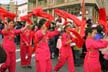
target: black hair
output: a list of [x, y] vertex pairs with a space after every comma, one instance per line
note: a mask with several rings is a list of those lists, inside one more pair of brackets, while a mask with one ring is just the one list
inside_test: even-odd
[[65, 33], [66, 32], [66, 28], [70, 27], [70, 25], [66, 25], [64, 28]]
[[92, 33], [94, 29], [95, 31], [97, 28], [98, 27], [94, 28], [90, 26], [91, 27], [87, 27], [85, 33], [86, 36], [88, 36], [88, 33]]
[[39, 29], [45, 24], [46, 20], [47, 19], [40, 19], [38, 23], [37, 24], [37, 25]]
[[8, 23], [12, 21], [13, 23], [14, 21], [10, 19], [7, 19], [7, 21]]
[[0, 18], [0, 23], [1, 25], [2, 21]]
[[4, 49], [0, 46], [0, 64], [5, 62], [7, 58], [7, 55]]
[[101, 25], [98, 25], [96, 29], [97, 29], [97, 33], [100, 33], [100, 35], [103, 31], [103, 29]]
[[93, 20], [89, 19], [85, 22], [87, 23], [87, 27], [93, 26], [92, 25], [92, 21]]
[[34, 30], [36, 25], [33, 25], [31, 30], [33, 31]]

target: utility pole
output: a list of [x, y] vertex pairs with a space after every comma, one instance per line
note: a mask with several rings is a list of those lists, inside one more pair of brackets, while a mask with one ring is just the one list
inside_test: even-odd
[[17, 22], [18, 12], [18, 4], [16, 0], [16, 20]]
[[85, 0], [82, 0], [82, 20], [84, 20], [85, 8]]

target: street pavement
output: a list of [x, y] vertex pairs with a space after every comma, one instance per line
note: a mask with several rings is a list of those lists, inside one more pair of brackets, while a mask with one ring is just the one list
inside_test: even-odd
[[[34, 57], [35, 55], [33, 53], [32, 57], [32, 61], [31, 62], [32, 68], [22, 68], [20, 65], [20, 49], [17, 49], [16, 52], [16, 56], [17, 54], [16, 58], [17, 66], [16, 65], [17, 69], [16, 67], [16, 72], [36, 72], [35, 60]], [[60, 71], [58, 72], [68, 72], [67, 63], [60, 69]], [[83, 70], [83, 66], [79, 66], [81, 67], [75, 67], [76, 71], [74, 72], [85, 72]], [[53, 68], [52, 72], [54, 72], [54, 67], [57, 62], [58, 59], [56, 58], [54, 59], [52, 59], [52, 64]]]

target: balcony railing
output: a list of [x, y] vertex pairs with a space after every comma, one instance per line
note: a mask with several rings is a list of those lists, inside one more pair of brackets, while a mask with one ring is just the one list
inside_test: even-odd
[[43, 1], [39, 1], [38, 4], [38, 6], [45, 7], [47, 6], [47, 2]]
[[[31, 3], [30, 5], [31, 7], [40, 6], [44, 8], [46, 8], [51, 7], [49, 8], [53, 7], [66, 5], [70, 5], [80, 3], [83, 1], [81, 0], [52, 0], [49, 2], [46, 1], [48, 0], [42, 0], [38, 1], [37, 6], [35, 1], [35, 6], [31, 6]], [[85, 0], [86, 3], [95, 3], [100, 6], [100, 4], [101, 3], [97, 2], [101, 0]]]
[[28, 6], [28, 10], [31, 11], [32, 11], [32, 9], [36, 7], [36, 3], [30, 3], [29, 1]]

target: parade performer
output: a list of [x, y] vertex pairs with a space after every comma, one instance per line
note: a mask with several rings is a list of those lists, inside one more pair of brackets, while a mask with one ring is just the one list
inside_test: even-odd
[[[61, 40], [62, 38], [62, 47], [60, 49], [60, 58], [54, 69], [56, 72], [63, 66], [66, 60], [68, 61], [68, 68], [69, 72], [75, 72], [74, 63], [73, 55], [72, 50], [70, 44], [71, 43], [73, 42], [71, 41], [75, 42], [78, 47], [81, 48], [81, 47], [83, 43], [83, 41], [80, 35], [75, 31], [77, 29], [71, 30], [71, 28], [66, 24], [68, 24], [67, 19], [68, 18], [72, 20], [74, 21], [72, 22], [74, 22], [76, 26], [80, 27], [82, 22], [75, 16], [68, 13], [62, 10], [56, 9], [53, 11], [58, 15], [64, 18], [65, 20], [64, 25], [66, 25], [64, 35], [63, 33]], [[76, 37], [76, 39], [71, 36], [71, 31], [73, 35], [74, 34]], [[77, 38], [77, 42], [76, 40]]]
[[31, 59], [32, 51], [31, 53], [32, 48], [31, 50], [32, 46], [32, 42], [33, 34], [30, 28], [31, 27], [27, 27], [20, 35], [21, 39], [20, 43], [20, 47], [21, 51], [20, 49], [21, 62], [21, 66], [26, 66], [30, 67], [31, 65]]
[[[9, 72], [16, 72], [16, 46], [14, 41], [15, 35], [20, 33], [27, 27], [25, 27], [22, 29], [18, 30], [14, 29], [14, 21], [13, 21], [16, 15], [13, 13], [11, 13], [6, 10], [2, 8], [0, 8], [0, 17], [2, 20], [4, 24], [4, 26], [5, 26], [3, 30], [1, 31], [0, 32], [3, 36], [2, 46], [4, 49], [7, 55], [7, 58], [5, 63], [3, 64], [2, 65], [0, 69], [1, 72], [4, 72], [8, 69]], [[6, 22], [5, 18], [9, 18]]]
[[96, 30], [96, 26], [91, 26], [93, 27], [89, 27], [86, 29], [87, 37], [86, 42], [85, 40], [86, 44], [87, 51], [84, 61], [84, 72], [101, 72], [101, 68], [99, 60], [99, 53], [98, 49], [100, 48], [104, 48], [107, 47], [108, 43], [107, 41], [101, 40], [95, 40], [94, 38], [96, 35], [97, 31]]
[[50, 56], [50, 52], [48, 44], [48, 40], [59, 34], [60, 33], [56, 30], [52, 32], [48, 31], [48, 29], [46, 25], [45, 26], [45, 21], [47, 21], [43, 19], [39, 21], [39, 24], [42, 26], [38, 27], [41, 29], [39, 30], [34, 34], [37, 36], [38, 42], [35, 52], [36, 54], [36, 65], [37, 69], [36, 72], [52, 72], [52, 66]]
[[[107, 35], [108, 31], [107, 26], [108, 28], [107, 20], [106, 19], [107, 15], [106, 17], [106, 12], [105, 8], [100, 8], [99, 11], [99, 18], [98, 22], [102, 28], [105, 34]], [[104, 56], [106, 59], [106, 54], [105, 56], [102, 54], [105, 49], [103, 51], [101, 48], [101, 52], [99, 49], [100, 53], [100, 60], [101, 68], [103, 72], [106, 72], [108, 68], [107, 64], [108, 62], [108, 60], [104, 59]], [[102, 32], [101, 35], [97, 34], [97, 38], [100, 38], [98, 37], [102, 36]], [[100, 27], [99, 29], [101, 29]]]
[[22, 67], [27, 67], [31, 68], [31, 63], [32, 49], [32, 43], [33, 33], [31, 29], [32, 24], [31, 26], [32, 22], [29, 18], [33, 15], [31, 14], [26, 15], [19, 18], [21, 18], [21, 21], [26, 21], [26, 24], [30, 24], [24, 31], [20, 33], [21, 40], [20, 41], [20, 49], [22, 50], [20, 50], [21, 64]]
[[7, 55], [4, 49], [0, 46], [0, 66], [1, 68], [1, 64], [5, 62], [7, 58]]
[[10, 22], [9, 20], [7, 25], [5, 25], [5, 27], [2, 31], [3, 36], [3, 40], [2, 45], [4, 49], [6, 52], [7, 56], [7, 60], [6, 61], [1, 67], [3, 71], [4, 72], [5, 72], [8, 67], [9, 72], [16, 72], [16, 46], [14, 41], [15, 35], [21, 32], [21, 30], [15, 30], [14, 27], [14, 23], [11, 19]]
[[36, 59], [35, 57], [36, 63], [36, 72], [52, 72], [52, 66], [50, 56], [50, 52], [48, 44], [48, 40], [59, 34], [59, 33], [56, 28], [55, 30], [50, 32], [51, 31], [48, 31], [49, 26], [50, 28], [50, 23], [53, 19], [54, 20], [53, 16], [52, 16], [49, 14], [48, 14], [42, 10], [42, 9], [38, 7], [39, 8], [34, 9], [33, 12], [34, 15], [37, 16], [45, 18], [49, 19], [48, 20], [42, 19], [41, 18], [38, 24], [39, 25], [38, 28], [39, 29], [35, 34], [35, 40], [38, 40], [33, 42], [35, 42], [35, 49]]
[[72, 36], [70, 35], [70, 31], [69, 31], [66, 29], [70, 26], [67, 25], [65, 28], [65, 32], [63, 34], [61, 39], [62, 41], [62, 47], [60, 49], [60, 58], [54, 69], [56, 72], [60, 70], [59, 69], [63, 66], [66, 61], [68, 62], [68, 69], [69, 71], [67, 72], [75, 72], [74, 63], [73, 55], [72, 50], [70, 44], [72, 41]]

